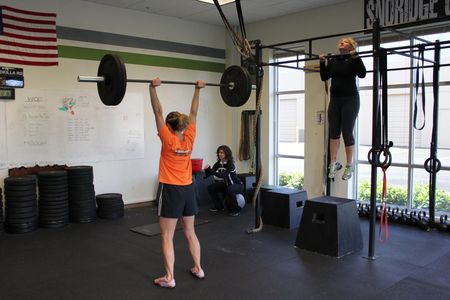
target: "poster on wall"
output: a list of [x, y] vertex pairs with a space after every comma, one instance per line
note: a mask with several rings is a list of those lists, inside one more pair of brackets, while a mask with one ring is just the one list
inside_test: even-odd
[[404, 24], [411, 23], [428, 23], [446, 20], [450, 19], [450, 0], [369, 0], [365, 0], [364, 5], [364, 28], [372, 28], [374, 20], [378, 19], [381, 27]]
[[139, 159], [144, 157], [144, 132], [143, 101], [142, 96], [130, 93], [127, 97], [134, 98], [130, 101], [123, 101], [119, 106], [109, 107], [103, 105], [96, 94], [82, 94], [75, 92], [59, 91], [27, 90], [17, 94], [16, 102], [6, 108], [6, 124], [7, 158], [10, 167], [62, 164], [75, 164], [114, 160]]

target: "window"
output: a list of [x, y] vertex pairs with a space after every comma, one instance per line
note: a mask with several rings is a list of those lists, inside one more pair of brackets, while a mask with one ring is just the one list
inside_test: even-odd
[[[421, 130], [413, 129], [414, 99], [413, 95], [414, 89], [415, 70], [388, 71], [388, 132], [389, 140], [393, 141], [394, 145], [391, 149], [392, 157], [392, 164], [387, 173], [388, 193], [386, 203], [395, 206], [405, 206], [409, 208], [428, 211], [429, 197], [429, 174], [423, 167], [424, 162], [430, 155], [430, 145], [432, 133], [433, 117], [433, 111], [432, 68], [423, 69], [426, 85], [426, 96], [425, 115], [423, 114], [419, 103], [418, 116], [417, 122], [419, 126], [425, 121], [425, 127]], [[450, 119], [450, 102], [442, 100], [450, 98], [450, 68], [441, 66], [439, 80], [438, 143], [437, 156], [442, 164], [441, 171], [437, 173], [436, 203], [436, 215], [440, 212], [450, 212], [450, 135], [448, 135], [446, 122]], [[371, 166], [367, 160], [367, 155], [372, 146], [372, 73], [364, 79], [360, 80], [361, 106], [358, 121], [358, 135], [357, 198], [368, 202], [370, 195]], [[388, 55], [388, 69], [417, 66], [417, 60], [398, 55]], [[450, 32], [437, 34], [419, 37], [429, 41], [441, 40], [446, 41], [450, 40]], [[381, 44], [381, 46], [388, 49], [394, 47], [408, 45], [415, 40], [405, 41]], [[450, 60], [450, 49], [441, 49], [441, 64], [448, 64]], [[382, 171], [378, 170], [378, 196], [381, 192]], [[368, 70], [372, 70], [372, 58], [365, 58], [364, 62]], [[426, 51], [426, 58], [434, 60], [434, 51]], [[372, 46], [362, 47], [361, 51], [370, 50]], [[418, 102], [421, 102], [421, 92], [419, 87]]]
[[[301, 189], [303, 188], [304, 166], [304, 122], [305, 115], [304, 111], [305, 107], [304, 90], [304, 71], [296, 67], [303, 67], [304, 63], [301, 62], [297, 63], [287, 63], [281, 66], [274, 68], [275, 76], [275, 122], [276, 126], [275, 135], [275, 169], [277, 181], [276, 185], [286, 185]], [[304, 57], [292, 56], [287, 57], [277, 58], [277, 62], [296, 60]]]

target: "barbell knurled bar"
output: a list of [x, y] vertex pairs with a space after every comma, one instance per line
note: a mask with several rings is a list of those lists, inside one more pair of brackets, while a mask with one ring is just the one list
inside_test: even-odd
[[[140, 83], [151, 83], [153, 80], [135, 79], [127, 79], [125, 64], [120, 56], [111, 54], [106, 54], [101, 59], [96, 77], [92, 76], [78, 76], [78, 82], [96, 82], [100, 98], [105, 105], [112, 106], [119, 105], [125, 94], [127, 82]], [[233, 65], [229, 67], [223, 72], [220, 83], [206, 83], [206, 86], [216, 86], [220, 87], [220, 91], [223, 101], [229, 106], [236, 107], [244, 105], [249, 98], [252, 90], [252, 82], [248, 70], [240, 66]], [[174, 81], [160, 81], [164, 84], [196, 85], [196, 82]]]

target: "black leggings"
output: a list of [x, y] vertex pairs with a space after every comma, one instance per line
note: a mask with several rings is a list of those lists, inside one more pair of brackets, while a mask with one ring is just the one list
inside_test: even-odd
[[344, 97], [331, 97], [328, 109], [329, 131], [329, 137], [332, 139], [339, 139], [342, 132], [345, 146], [350, 146], [354, 145], [355, 141], [354, 140], [353, 131], [356, 119], [357, 118], [360, 106], [360, 98], [359, 95]]
[[220, 209], [224, 209], [224, 203], [225, 201], [225, 206], [229, 211], [234, 212], [239, 212], [241, 209], [237, 203], [236, 194], [242, 194], [244, 189], [243, 184], [232, 184], [231, 186], [227, 186], [224, 182], [215, 182], [208, 186], [208, 191], [214, 204], [215, 208]]

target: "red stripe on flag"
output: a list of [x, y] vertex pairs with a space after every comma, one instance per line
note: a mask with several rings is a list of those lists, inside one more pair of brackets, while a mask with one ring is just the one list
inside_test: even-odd
[[34, 49], [47, 50], [57, 50], [57, 46], [55, 45], [39, 45], [20, 43], [16, 42], [4, 41], [0, 39], [0, 45], [4, 45], [13, 47], [26, 48]]
[[18, 13], [31, 15], [38, 16], [51, 17], [56, 18], [56, 14], [54, 13], [47, 13], [31, 11], [18, 9], [8, 6], [0, 6], [3, 9], [12, 11]]
[[57, 58], [58, 56], [57, 54], [53, 54], [37, 53], [33, 53], [18, 51], [10, 50], [6, 50], [0, 49], [0, 53], [19, 56], [24, 56], [40, 58]]
[[54, 29], [36, 28], [21, 26], [9, 24], [5, 24], [4, 23], [3, 28], [8, 28], [18, 30], [33, 32], [37, 32], [48, 33], [56, 34], [56, 30]]
[[48, 37], [43, 37], [29, 36], [16, 34], [10, 33], [4, 33], [4, 36], [7, 37], [15, 38], [29, 41], [33, 41], [52, 42], [56, 42], [57, 40], [56, 38]]
[[24, 18], [8, 15], [4, 13], [3, 15], [3, 19], [17, 21], [25, 23], [39, 24], [50, 25], [56, 25], [56, 22], [54, 21], [43, 20], [35, 19]]
[[18, 64], [36, 66], [57, 66], [58, 64], [58, 62], [53, 62], [55, 61], [50, 62], [40, 61], [30, 61], [15, 59], [0, 58], [0, 62], [14, 64]]
[[21, 26], [9, 24], [4, 24], [3, 28], [9, 28], [11, 29], [25, 31], [30, 32], [34, 32], [47, 33], [56, 34], [56, 30], [54, 29], [35, 28], [33, 28]]

